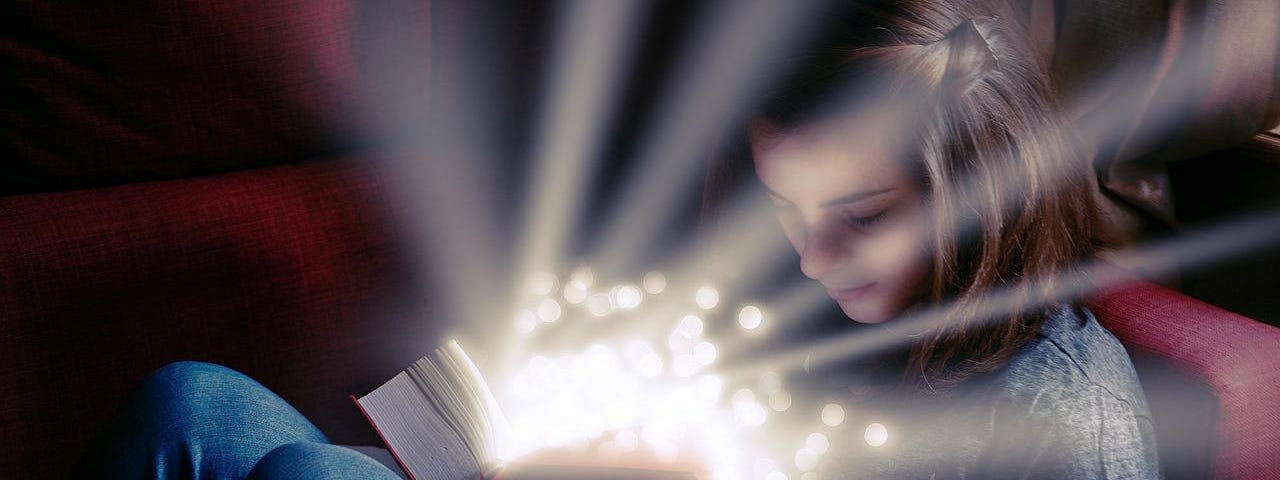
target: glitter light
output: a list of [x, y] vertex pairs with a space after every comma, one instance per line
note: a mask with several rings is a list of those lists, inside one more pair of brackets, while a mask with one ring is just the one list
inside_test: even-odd
[[792, 398], [789, 392], [784, 389], [778, 389], [770, 394], [768, 398], [769, 407], [778, 412], [786, 411], [792, 404]]
[[715, 308], [718, 304], [720, 299], [718, 290], [710, 286], [702, 286], [695, 293], [695, 302], [701, 309], [708, 310]]
[[704, 332], [704, 324], [701, 318], [696, 315], [689, 314], [683, 317], [677, 325], [676, 330], [688, 338], [697, 338]]
[[679, 377], [690, 377], [694, 375], [698, 368], [698, 363], [692, 354], [681, 354], [675, 356], [673, 360], [673, 372]]
[[538, 318], [547, 323], [554, 322], [560, 318], [562, 311], [560, 304], [554, 300], [549, 298], [546, 298], [539, 302], [537, 309], [537, 314]]
[[612, 310], [612, 305], [608, 295], [604, 293], [597, 293], [589, 296], [586, 301], [588, 311], [593, 315], [597, 317], [603, 317], [609, 314]]
[[828, 437], [821, 433], [816, 432], [806, 436], [805, 448], [817, 455], [821, 455], [827, 452], [830, 445]]
[[717, 351], [715, 347], [711, 342], [703, 341], [693, 347], [693, 357], [698, 364], [705, 366], [712, 364], [715, 360], [717, 356]]
[[641, 304], [643, 294], [639, 288], [631, 285], [623, 285], [614, 288], [611, 292], [611, 299], [616, 307], [622, 309], [633, 309], [637, 307]]
[[571, 273], [569, 277], [571, 282], [578, 282], [588, 288], [592, 286], [594, 282], [594, 276], [590, 268], [584, 266], [580, 266]]
[[650, 352], [642, 356], [638, 364], [638, 368], [641, 374], [648, 377], [655, 377], [661, 374], [663, 367], [663, 362], [659, 356], [655, 353]]
[[763, 313], [759, 308], [753, 305], [746, 305], [739, 310], [738, 317], [738, 322], [741, 327], [748, 330], [754, 330], [760, 327], [763, 321]]
[[864, 432], [864, 439], [868, 445], [875, 447], [879, 447], [885, 444], [888, 438], [888, 432], [886, 427], [880, 423], [871, 423], [866, 428]]
[[842, 424], [845, 418], [845, 413], [843, 408], [839, 404], [829, 403], [822, 408], [821, 415], [820, 414], [822, 423], [830, 427], [836, 427]]
[[585, 301], [589, 293], [587, 285], [577, 280], [573, 280], [566, 283], [563, 289], [562, 294], [565, 300], [571, 304], [580, 304]]
[[645, 274], [642, 280], [642, 286], [647, 293], [654, 295], [661, 293], [666, 288], [667, 282], [665, 276], [659, 272], [654, 271]]
[[806, 448], [801, 448], [795, 453], [794, 462], [797, 469], [804, 472], [810, 471], [816, 468], [818, 461], [818, 455]]

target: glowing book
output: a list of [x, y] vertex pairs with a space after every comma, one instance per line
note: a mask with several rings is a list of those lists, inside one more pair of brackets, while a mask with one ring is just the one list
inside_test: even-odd
[[414, 480], [459, 479], [576, 479], [599, 478], [630, 479], [697, 479], [693, 473], [644, 465], [600, 465], [580, 457], [551, 453], [530, 456], [510, 462], [502, 461], [513, 454], [510, 429], [502, 412], [476, 366], [456, 342], [450, 341], [363, 397], [353, 399], [377, 432], [403, 470]]

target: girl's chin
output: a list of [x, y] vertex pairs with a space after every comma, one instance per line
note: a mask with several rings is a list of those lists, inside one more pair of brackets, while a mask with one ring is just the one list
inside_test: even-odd
[[885, 308], [878, 302], [867, 299], [858, 301], [839, 301], [838, 303], [841, 309], [847, 317], [856, 322], [866, 324], [876, 324], [884, 322], [893, 317], [892, 312]]

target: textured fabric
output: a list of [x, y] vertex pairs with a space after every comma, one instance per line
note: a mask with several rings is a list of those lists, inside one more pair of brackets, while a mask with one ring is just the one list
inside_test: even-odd
[[[875, 403], [851, 406], [855, 414], [846, 420], [855, 435], [839, 435], [854, 448], [840, 449], [823, 476], [827, 478], [894, 478], [979, 479], [992, 478], [1153, 479], [1160, 477], [1155, 434], [1147, 404], [1133, 366], [1121, 344], [1097, 323], [1089, 310], [1063, 306], [1048, 319], [1037, 338], [1021, 349], [1005, 367], [946, 398], [914, 402]], [[856, 438], [871, 421], [886, 425], [893, 442], [872, 447]]]
[[[1103, 185], [1110, 196], [1165, 222], [1174, 224], [1174, 200], [1164, 163], [1195, 157], [1240, 143], [1280, 122], [1280, 3], [1273, 0], [1240, 0], [1228, 2], [1205, 2], [1189, 0], [1127, 1], [1101, 0], [1038, 0], [1012, 3], [1023, 7], [1024, 17], [1062, 97], [1062, 101], [1092, 153]], [[1141, 218], [1124, 218], [1124, 211], [1115, 211], [1113, 220], [1126, 241], [1142, 232]]]
[[260, 460], [248, 476], [248, 480], [397, 480], [402, 478], [379, 462], [352, 449], [336, 445], [316, 443], [301, 442], [277, 447]]
[[0, 331], [0, 437], [10, 442], [0, 460], [0, 472], [19, 478], [64, 478], [71, 462], [129, 391], [148, 373], [175, 360], [203, 360], [232, 367], [271, 387], [339, 442], [373, 444], [377, 439], [346, 396], [371, 390], [436, 344], [440, 325], [427, 310], [429, 300], [408, 272], [407, 250], [390, 224], [395, 211], [384, 196], [385, 177], [361, 162], [338, 159], [203, 178], [60, 193], [0, 198]]
[[[365, 91], [379, 91], [390, 81], [417, 86], [417, 96], [424, 96], [430, 78], [412, 69], [377, 70], [398, 78], [364, 74], [370, 57], [385, 56], [377, 42], [385, 26], [368, 24], [371, 18], [419, 33], [412, 44], [399, 37], [400, 55], [429, 58], [429, 1], [394, 6], [395, 20], [387, 20], [390, 3], [341, 0], [290, 0], [286, 1], [222, 0], [213, 2], [180, 2], [14, 1], [0, 6], [0, 92], [0, 195], [78, 188], [214, 173], [294, 161], [363, 144], [368, 139], [370, 118], [362, 105]], [[399, 100], [407, 103], [417, 101], [412, 90], [402, 89]]]
[[[1163, 457], [1187, 472], [1169, 470], [1170, 477], [1229, 479], [1260, 478], [1280, 471], [1280, 411], [1274, 403], [1280, 396], [1280, 329], [1243, 317], [1150, 283], [1135, 281], [1100, 294], [1090, 302], [1101, 322], [1125, 344], [1135, 359], [1143, 359], [1139, 372], [1145, 388], [1150, 392]], [[1165, 445], [1179, 447], [1171, 451]]]
[[325, 436], [301, 414], [265, 387], [240, 373], [222, 366], [199, 362], [176, 362], [160, 369], [148, 377], [128, 399], [108, 428], [91, 448], [77, 472], [79, 478], [194, 480], [241, 479], [247, 477], [262, 480], [344, 478], [357, 479], [395, 479], [394, 475], [379, 463], [352, 450], [328, 444]]

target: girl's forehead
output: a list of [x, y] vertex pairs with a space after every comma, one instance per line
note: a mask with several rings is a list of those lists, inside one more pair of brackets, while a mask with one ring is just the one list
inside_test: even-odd
[[753, 124], [751, 131], [752, 151], [757, 173], [765, 186], [797, 204], [811, 203], [818, 204], [828, 199], [856, 191], [896, 186], [906, 180], [900, 160], [900, 142], [893, 138], [896, 134], [883, 122], [843, 122], [781, 131], [766, 123]]

